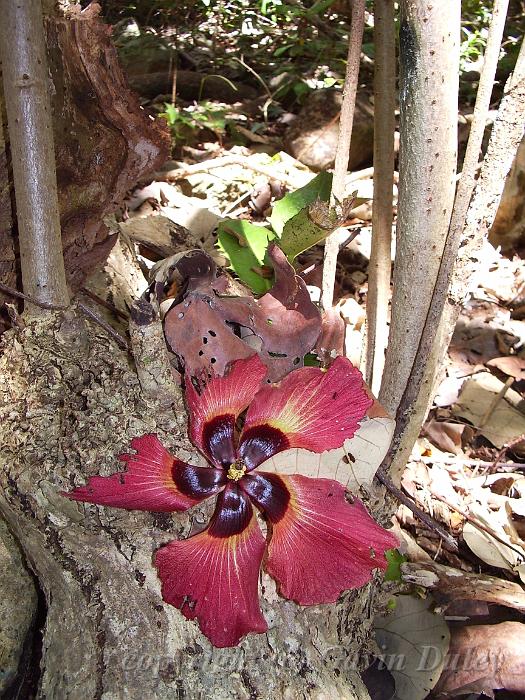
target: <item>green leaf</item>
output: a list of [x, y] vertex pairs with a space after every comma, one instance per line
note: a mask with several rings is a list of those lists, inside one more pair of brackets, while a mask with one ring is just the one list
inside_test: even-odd
[[278, 57], [282, 55], [295, 45], [293, 44], [288, 44], [277, 48], [274, 52], [274, 57]]
[[303, 359], [304, 365], [304, 366], [311, 367], [321, 367], [321, 362], [318, 357], [316, 353], [310, 352], [305, 355]]
[[332, 179], [332, 174], [321, 172], [306, 185], [293, 192], [286, 194], [282, 199], [275, 203], [270, 219], [271, 226], [279, 237], [283, 232], [285, 224], [309, 204], [318, 198], [324, 201], [329, 201]]
[[384, 576], [384, 581], [401, 581], [401, 564], [407, 561], [407, 557], [403, 555], [396, 549], [390, 549], [385, 552], [385, 556], [388, 563]]
[[221, 222], [218, 227], [218, 248], [226, 254], [230, 261], [231, 266], [241, 280], [247, 284], [255, 294], [264, 294], [272, 285], [272, 280], [266, 279], [259, 274], [256, 269], [263, 266], [269, 241], [275, 238], [274, 232], [262, 226], [256, 226], [246, 221], [228, 219]]
[[334, 0], [318, 0], [310, 9], [305, 12], [308, 17], [312, 15], [317, 16], [324, 14], [331, 6], [334, 2]]
[[331, 233], [333, 229], [324, 229], [315, 224], [308, 216], [308, 207], [306, 206], [301, 211], [286, 222], [283, 229], [279, 245], [290, 261], [293, 261], [296, 256], [307, 249], [315, 245], [323, 240]]

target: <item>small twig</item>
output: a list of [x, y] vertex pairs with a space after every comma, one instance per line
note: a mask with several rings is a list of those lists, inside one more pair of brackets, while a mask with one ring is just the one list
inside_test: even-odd
[[177, 98], [177, 87], [178, 65], [178, 54], [176, 51], [173, 56], [173, 53], [170, 58], [170, 69], [172, 69], [172, 105], [175, 106]]
[[76, 301], [76, 306], [87, 316], [107, 332], [121, 348], [130, 351], [129, 343], [109, 324], [81, 302]]
[[391, 272], [391, 256], [393, 208], [394, 156], [395, 111], [395, 35], [394, 6], [391, 0], [374, 0], [374, 43], [375, 47], [374, 76], [374, 147], [372, 226], [372, 235], [366, 307], [367, 316], [366, 327], [366, 347], [365, 378], [375, 395], [379, 395], [388, 339], [388, 314]]
[[486, 424], [492, 415], [500, 401], [504, 397], [508, 390], [515, 381], [514, 377], [510, 376], [497, 394], [493, 398], [485, 413], [479, 422], [478, 426], [478, 430], [482, 429]]
[[374, 167], [372, 166], [356, 171], [352, 171], [347, 178], [347, 181], [351, 182], [368, 179], [374, 177]]
[[[485, 468], [492, 468], [496, 465], [498, 469], [508, 470], [525, 469], [525, 463], [515, 462], [491, 462], [472, 458], [444, 457], [430, 457], [420, 456], [415, 461], [430, 465], [435, 464], [439, 464], [462, 467], [463, 466], [470, 466], [482, 469]], [[497, 454], [503, 455], [507, 447]]]
[[261, 85], [265, 91], [270, 100], [273, 100], [273, 96], [271, 91], [267, 84], [261, 76], [251, 67], [244, 61], [244, 57], [242, 55], [241, 58], [235, 57], [231, 57], [239, 63], [254, 76]]
[[[504, 465], [500, 465], [500, 461], [507, 452], [509, 450], [524, 442], [525, 442], [525, 433], [515, 438], [504, 446], [497, 454], [493, 462], [491, 463], [489, 472], [493, 473], [496, 472], [497, 468]], [[525, 467], [523, 464], [521, 468]]]
[[[361, 226], [349, 232], [348, 236], [343, 240], [339, 242], [339, 250], [341, 250], [345, 247], [349, 245], [361, 232], [363, 227]], [[303, 268], [296, 271], [296, 274], [303, 276], [310, 273], [321, 265], [321, 262], [319, 262], [310, 264]]]
[[232, 203], [222, 212], [222, 217], [226, 217], [232, 213], [243, 201], [247, 199], [251, 196], [251, 192], [245, 192]]
[[52, 304], [42, 301], [38, 301], [33, 297], [10, 287], [0, 282], [0, 291], [14, 298], [22, 299], [28, 301], [33, 304], [47, 310], [64, 310], [69, 307], [58, 305]]
[[347, 237], [342, 241], [339, 242], [339, 251], [340, 251], [351, 243], [361, 233], [363, 227], [359, 227], [349, 232]]
[[519, 550], [511, 544], [505, 541], [495, 533], [476, 519], [472, 517], [463, 510], [453, 505], [440, 495], [436, 494], [434, 491], [430, 491], [433, 497], [447, 506], [447, 507], [461, 515], [466, 521], [478, 529], [481, 530], [493, 538], [519, 555], [521, 559], [525, 560], [525, 550]]
[[298, 184], [283, 174], [260, 165], [251, 163], [248, 159], [241, 156], [233, 156], [229, 155], [220, 157], [199, 163], [168, 171], [163, 174], [167, 181], [176, 181], [187, 177], [197, 173], [206, 172], [212, 169], [234, 165], [238, 165], [245, 168], [264, 175], [270, 179], [280, 181], [292, 188], [296, 188]]
[[[348, 165], [359, 70], [360, 64], [361, 49], [365, 17], [365, 0], [353, 0], [346, 71], [341, 112], [332, 186], [331, 207], [343, 201], [345, 192], [345, 182]], [[325, 245], [321, 300], [324, 310], [332, 307], [340, 239], [337, 230], [327, 238]]]
[[397, 500], [404, 505], [422, 522], [431, 530], [437, 533], [453, 552], [458, 552], [458, 547], [456, 540], [438, 523], [429, 515], [420, 509], [415, 503], [413, 499], [404, 493], [397, 487], [381, 468], [376, 473], [376, 477]]
[[115, 306], [106, 300], [102, 298], [88, 289], [83, 286], [79, 291], [86, 296], [107, 309], [116, 315], [123, 319], [127, 321], [130, 317], [115, 307]]

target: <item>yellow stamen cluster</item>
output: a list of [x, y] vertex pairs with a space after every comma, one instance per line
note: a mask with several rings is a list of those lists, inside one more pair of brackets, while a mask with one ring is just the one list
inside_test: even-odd
[[227, 478], [235, 481], [239, 481], [243, 477], [246, 472], [246, 466], [242, 460], [238, 460], [229, 466], [227, 474]]

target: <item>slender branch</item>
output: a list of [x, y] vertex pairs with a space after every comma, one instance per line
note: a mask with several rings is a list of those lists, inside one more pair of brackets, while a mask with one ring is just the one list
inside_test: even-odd
[[[506, 466], [500, 462], [500, 461], [507, 452], [525, 441], [525, 434], [523, 434], [518, 436], [505, 445], [501, 449], [497, 454], [494, 460], [490, 465], [490, 472], [493, 473], [497, 471], [501, 467]], [[525, 465], [520, 465], [516, 464], [517, 469], [518, 467], [525, 468]]]
[[[515, 462], [499, 462], [497, 456], [495, 461], [491, 462], [477, 459], [458, 456], [450, 457], [445, 456], [435, 457], [418, 456], [416, 461], [431, 465], [435, 464], [442, 465], [454, 465], [460, 468], [464, 466], [474, 467], [476, 472], [482, 469], [489, 472], [501, 469], [507, 471], [525, 469], [525, 463]], [[499, 460], [502, 456], [509, 447], [508, 446], [499, 453]]]
[[129, 316], [120, 310], [112, 304], [91, 291], [85, 287], [81, 287], [79, 291], [86, 296], [113, 313], [123, 319], [127, 321], [129, 320]]
[[379, 399], [388, 412], [395, 414], [411, 373], [421, 334], [432, 296], [446, 240], [456, 188], [455, 176], [457, 148], [460, 28], [460, 3], [455, 0], [443, 0], [439, 3], [430, 3], [425, 0], [400, 0], [400, 60], [399, 93], [400, 112], [399, 197], [397, 223], [396, 254], [393, 276], [393, 292], [389, 338]]
[[66, 307], [69, 301], [63, 258], [58, 203], [48, 69], [46, 58], [41, 4], [40, 0], [0, 0], [0, 58], [2, 63], [4, 89], [12, 158], [17, 212], [21, 268], [24, 293], [42, 303], [30, 307], [31, 313], [42, 313], [42, 304]]
[[374, 150], [372, 228], [371, 254], [368, 270], [367, 316], [366, 335], [366, 380], [375, 395], [379, 393], [384, 364], [384, 356], [388, 339], [388, 303], [390, 290], [393, 205], [392, 197], [394, 172], [395, 90], [395, 39], [394, 4], [392, 0], [375, 0], [374, 5]]
[[[77, 301], [76, 305], [79, 310], [106, 331], [117, 343], [121, 348], [130, 351], [129, 343], [109, 324], [94, 312], [82, 303]], [[23, 299], [38, 307], [48, 310], [60, 311], [69, 308], [65, 306], [55, 305], [40, 301], [8, 286], [0, 282], [0, 291], [12, 297]], [[87, 292], [87, 290], [82, 289], [81, 291], [91, 297], [99, 303], [104, 302], [100, 298]], [[126, 317], [116, 309], [113, 311]]]
[[437, 533], [449, 547], [452, 551], [457, 551], [458, 547], [457, 543], [453, 537], [438, 523], [428, 514], [421, 510], [421, 508], [417, 505], [413, 499], [401, 491], [392, 481], [384, 471], [380, 468], [376, 473], [376, 477], [397, 500], [404, 505], [423, 523], [431, 530]]
[[479, 521], [478, 519], [471, 516], [464, 510], [452, 504], [442, 496], [432, 491], [431, 492], [432, 496], [447, 506], [449, 509], [454, 511], [461, 515], [467, 522], [497, 540], [501, 544], [510, 549], [520, 556], [521, 559], [525, 559], [524, 553], [523, 549], [519, 549], [512, 544], [503, 539], [492, 530]]
[[[352, 131], [360, 62], [362, 40], [364, 28], [365, 12], [365, 0], [354, 0], [352, 7], [352, 14], [349, 38], [349, 45], [341, 111], [338, 140], [335, 161], [331, 200], [332, 206], [343, 201], [345, 192], [345, 177], [347, 172]], [[336, 231], [327, 238], [325, 245], [321, 300], [323, 308], [327, 309], [332, 307], [340, 233]]]
[[122, 349], [130, 351], [130, 347], [129, 344], [112, 326], [99, 316], [92, 310], [81, 302], [77, 301], [76, 305], [79, 310], [85, 315], [106, 331]]
[[10, 287], [0, 282], [0, 290], [5, 294], [14, 298], [22, 299], [31, 303], [43, 309], [50, 310], [64, 310], [68, 307], [65, 306], [52, 304], [46, 302], [40, 301], [33, 297]]

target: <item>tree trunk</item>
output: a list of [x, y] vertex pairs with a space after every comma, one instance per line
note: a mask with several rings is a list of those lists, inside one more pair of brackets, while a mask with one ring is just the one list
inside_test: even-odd
[[439, 3], [429, 3], [424, 0], [404, 0], [400, 3], [401, 13], [400, 36], [400, 166], [398, 220], [391, 326], [380, 399], [385, 408], [394, 415], [409, 377], [432, 295], [442, 256], [454, 200], [457, 144], [460, 6], [458, 0], [445, 0]]
[[189, 622], [175, 609], [162, 603], [159, 584], [152, 562], [153, 551], [171, 539], [188, 535], [194, 526], [201, 527], [211, 508], [210, 503], [194, 508], [189, 514], [175, 515], [130, 512], [74, 503], [58, 494], [84, 482], [90, 474], [115, 472], [117, 454], [128, 451], [132, 437], [154, 431], [172, 451], [187, 461], [196, 457], [185, 437], [187, 415], [180, 404], [145, 402], [137, 376], [124, 355], [110, 339], [71, 310], [32, 320], [26, 329], [6, 332], [0, 367], [0, 511], [19, 540], [45, 594], [48, 607], [43, 643], [39, 697], [44, 698], [257, 698], [369, 698], [354, 664], [366, 641], [373, 613], [374, 585], [343, 595], [338, 604], [304, 608], [278, 597], [273, 581], [264, 574], [261, 580], [262, 608], [271, 629], [264, 635], [249, 635], [236, 649], [214, 649], [193, 622]]
[[21, 552], [17, 544], [1, 518], [0, 519], [0, 698], [11, 687], [15, 681], [26, 641], [30, 638], [30, 631], [34, 623], [37, 601], [37, 596], [33, 578], [26, 570]]

